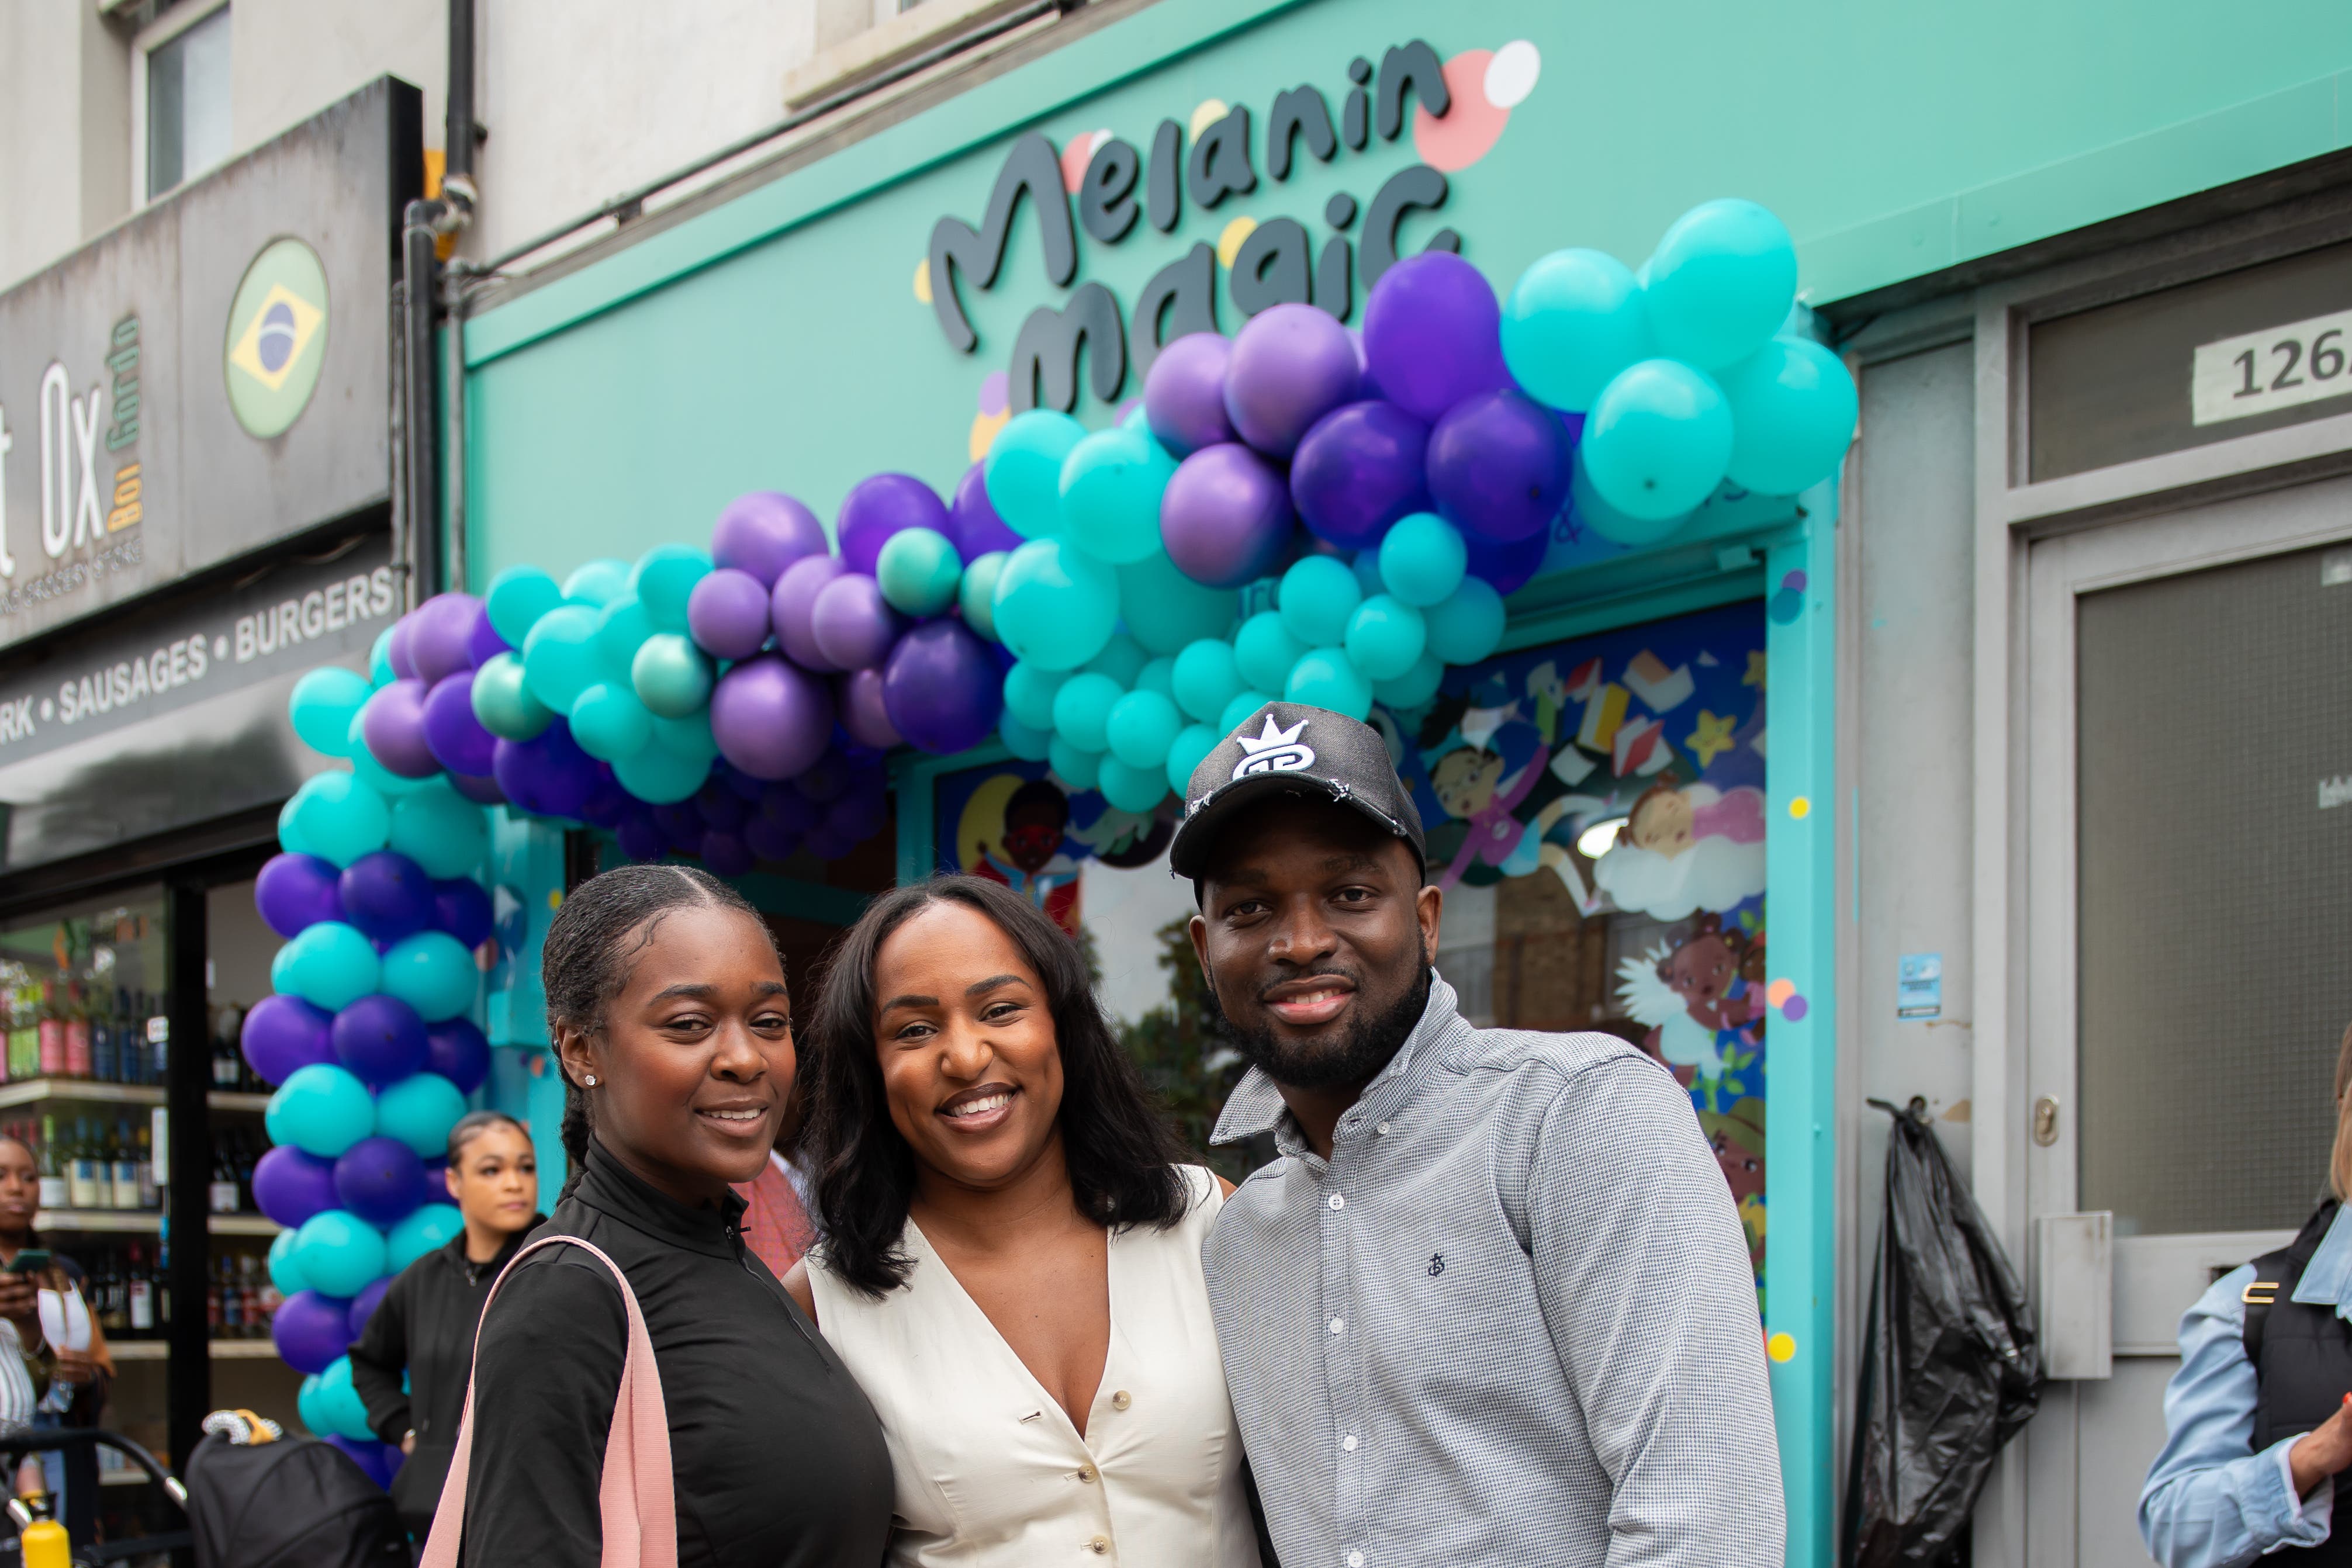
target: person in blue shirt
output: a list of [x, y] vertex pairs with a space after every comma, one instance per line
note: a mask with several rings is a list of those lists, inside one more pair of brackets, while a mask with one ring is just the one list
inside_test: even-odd
[[2352, 1563], [2352, 1521], [2342, 1533], [2333, 1530], [2339, 1492], [2352, 1487], [2352, 1030], [2346, 1030], [2335, 1078], [2337, 1126], [2330, 1167], [2330, 1197], [2291, 1244], [2221, 1276], [2185, 1315], [2179, 1333], [2181, 1364], [2164, 1396], [2168, 1437], [2139, 1496], [2138, 1522], [2147, 1551], [2165, 1568], [2235, 1568], [2277, 1552], [2284, 1563]]

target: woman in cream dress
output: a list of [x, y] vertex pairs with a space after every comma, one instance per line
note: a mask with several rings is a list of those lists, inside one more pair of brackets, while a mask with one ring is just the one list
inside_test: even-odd
[[881, 1415], [896, 1479], [892, 1563], [1013, 1568], [1107, 1561], [1132, 1568], [1256, 1568], [1260, 1561], [1234, 1426], [1201, 1273], [1201, 1245], [1226, 1189], [1208, 1170], [1186, 1165], [1095, 1004], [1076, 948], [1032, 904], [994, 883], [953, 876], [882, 894], [843, 942], [803, 1040], [808, 1116], [804, 1136], [825, 1241], [785, 1280]]

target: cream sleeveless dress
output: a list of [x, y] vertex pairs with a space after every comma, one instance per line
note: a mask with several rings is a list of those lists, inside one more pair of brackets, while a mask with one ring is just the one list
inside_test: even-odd
[[883, 1423], [897, 1484], [892, 1563], [1009, 1568], [1107, 1563], [1128, 1568], [1257, 1568], [1259, 1558], [1239, 1471], [1242, 1455], [1203, 1283], [1201, 1246], [1223, 1200], [1206, 1168], [1182, 1167], [1192, 1202], [1184, 1218], [1166, 1231], [1141, 1228], [1111, 1232], [1108, 1246], [1111, 1333], [1104, 1371], [1082, 1438], [1059, 1405], [1041, 1386], [909, 1219], [902, 1242], [914, 1265], [906, 1285], [877, 1301], [839, 1281], [813, 1253], [808, 1276], [822, 1332], [866, 1393]]

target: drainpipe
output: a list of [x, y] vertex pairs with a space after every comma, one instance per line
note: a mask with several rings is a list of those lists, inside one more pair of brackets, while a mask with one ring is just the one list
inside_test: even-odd
[[[478, 196], [476, 176], [477, 128], [474, 110], [476, 70], [475, 0], [449, 0], [446, 144], [440, 233], [459, 234], [469, 223]], [[446, 586], [463, 591], [468, 583], [463, 335], [466, 301], [461, 267], [447, 269], [443, 281], [446, 328], [442, 416], [446, 422], [441, 448], [446, 456]]]
[[[410, 201], [404, 209], [401, 241], [401, 292], [404, 305], [395, 352], [402, 363], [402, 407], [394, 431], [401, 465], [407, 583], [404, 597], [409, 608], [447, 587], [464, 585], [463, 527], [457, 529], [445, 570], [437, 438], [443, 435], [435, 361], [434, 308], [439, 296], [436, 247], [442, 235], [457, 234], [469, 222], [477, 193], [473, 178], [475, 39], [473, 0], [451, 0], [449, 13], [447, 110], [444, 177], [439, 199]], [[448, 371], [454, 376], [462, 370], [453, 346]]]

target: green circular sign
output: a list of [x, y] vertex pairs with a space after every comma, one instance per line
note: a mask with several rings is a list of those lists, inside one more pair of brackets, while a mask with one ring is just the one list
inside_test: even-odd
[[299, 238], [283, 237], [271, 242], [251, 261], [238, 287], [228, 315], [225, 350], [225, 376], [229, 402], [239, 423], [251, 435], [267, 439], [282, 434], [300, 416], [316, 388], [327, 347], [329, 295], [324, 269], [315, 251]]

